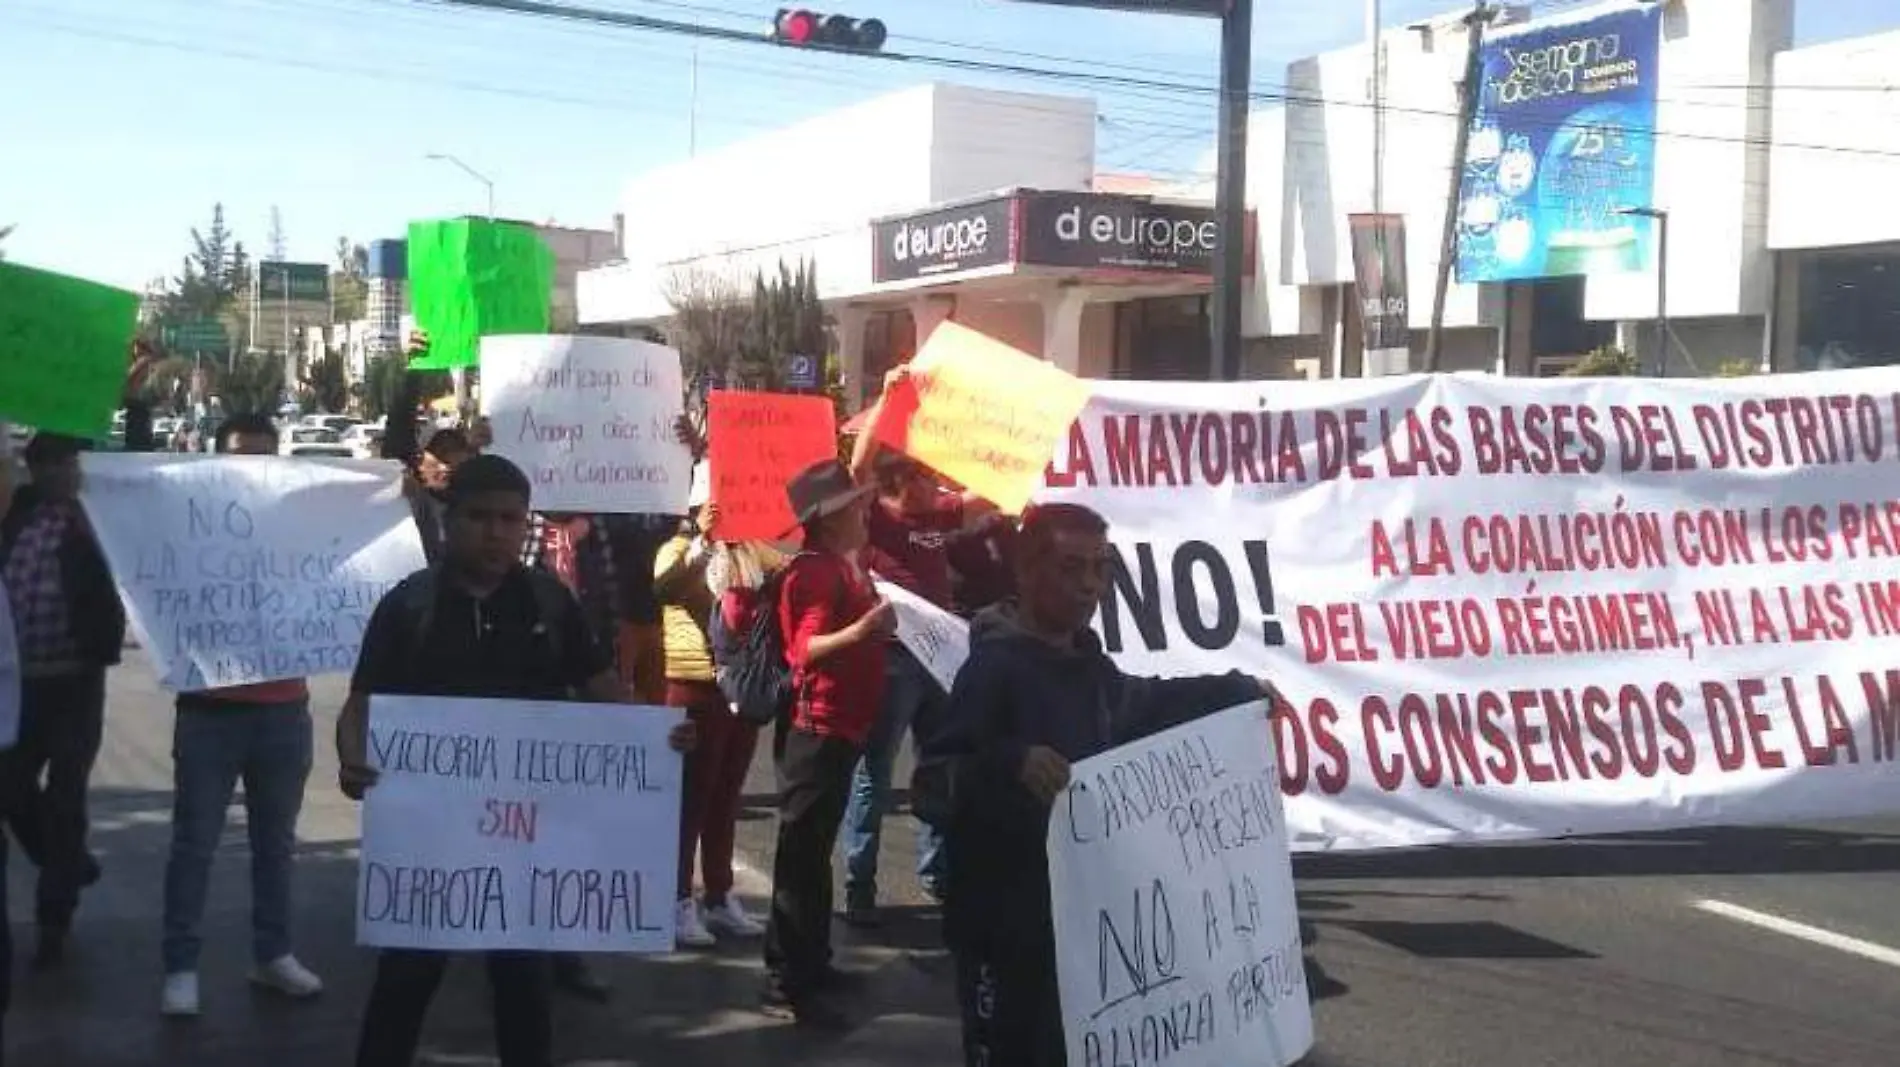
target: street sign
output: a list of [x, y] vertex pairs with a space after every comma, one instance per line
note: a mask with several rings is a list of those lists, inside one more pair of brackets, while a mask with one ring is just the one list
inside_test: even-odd
[[819, 386], [818, 358], [808, 355], [789, 355], [787, 359], [787, 384], [790, 389], [815, 390]]
[[1157, 14], [1186, 15], [1220, 17], [1226, 15], [1233, 0], [1016, 0], [1022, 2]]
[[229, 341], [224, 324], [215, 320], [201, 320], [165, 327], [161, 331], [161, 340], [165, 347], [176, 352], [199, 353], [222, 352], [228, 349]]
[[284, 301], [326, 302], [329, 298], [330, 275], [328, 265], [321, 263], [299, 263], [276, 261], [260, 261], [253, 269], [260, 299], [267, 301]]

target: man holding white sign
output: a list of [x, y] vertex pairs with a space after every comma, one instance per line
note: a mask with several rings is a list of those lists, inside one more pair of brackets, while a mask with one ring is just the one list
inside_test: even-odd
[[952, 691], [944, 728], [926, 743], [912, 789], [920, 814], [944, 828], [950, 866], [944, 936], [957, 961], [966, 1061], [973, 1067], [1064, 1067], [1073, 1060], [1064, 1036], [1046, 846], [1051, 804], [1070, 786], [1071, 763], [1210, 713], [1261, 698], [1269, 687], [1243, 675], [1162, 680], [1125, 676], [1107, 656], [1088, 625], [1105, 591], [1109, 554], [1106, 523], [1098, 514], [1074, 504], [1032, 508], [1022, 523], [1017, 556], [1019, 599], [981, 614], [972, 627], [972, 649]]
[[[369, 747], [371, 694], [534, 701], [581, 700], [596, 703], [627, 703], [627, 695], [602, 641], [588, 629], [577, 601], [556, 579], [521, 567], [519, 555], [529, 522], [529, 479], [511, 462], [496, 456], [478, 456], [461, 465], [450, 478], [446, 515], [446, 554], [442, 564], [410, 576], [380, 601], [370, 622], [337, 731], [340, 783], [347, 794], [358, 799], [379, 780]], [[359, 1039], [356, 1067], [410, 1067], [424, 1018], [448, 963], [444, 951], [390, 948], [382, 953]], [[497, 1044], [501, 1067], [549, 1067], [552, 1061], [551, 968], [546, 952], [509, 950], [486, 953], [494, 995]], [[673, 729], [669, 740], [675, 749], [691, 748], [692, 728], [684, 724]]]

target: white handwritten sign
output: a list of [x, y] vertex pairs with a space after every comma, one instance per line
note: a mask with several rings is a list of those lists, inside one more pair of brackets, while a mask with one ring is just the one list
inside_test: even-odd
[[532, 478], [534, 506], [547, 512], [685, 514], [693, 461], [688, 448], [677, 440], [674, 426], [683, 411], [683, 383], [679, 352], [661, 345], [626, 339], [577, 336], [506, 335], [481, 339], [482, 402], [495, 436], [490, 450], [515, 462]]
[[897, 638], [948, 693], [969, 654], [969, 627], [966, 621], [926, 600], [892, 583], [876, 581], [878, 592], [892, 603], [897, 621]]
[[1172, 1067], [1283, 1067], [1298, 1060], [1313, 1044], [1313, 1028], [1272, 739], [1264, 705], [1254, 702], [1075, 763], [1069, 788], [1053, 807], [1048, 844], [1058, 975], [1070, 1067], [1166, 1062]]
[[304, 458], [117, 453], [84, 455], [81, 501], [110, 565], [133, 626], [165, 688], [184, 691], [352, 671], [369, 617], [385, 591], [424, 564], [419, 537], [401, 490], [401, 469], [394, 462]]
[[[17, 642], [17, 633], [12, 615], [10, 598], [4, 583], [0, 581], [0, 750], [11, 748], [17, 742], [21, 701], [21, 678]], [[0, 426], [0, 432], [4, 432], [4, 426]]]
[[369, 760], [381, 773], [364, 804], [357, 907], [358, 942], [365, 945], [442, 950], [535, 950], [636, 953], [670, 952], [674, 945], [681, 760], [666, 739], [682, 715], [674, 709], [608, 705], [380, 696], [371, 698]]

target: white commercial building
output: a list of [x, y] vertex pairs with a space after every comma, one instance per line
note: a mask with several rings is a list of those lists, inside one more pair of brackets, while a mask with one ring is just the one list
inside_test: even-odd
[[[1900, 102], [1880, 90], [1900, 60], [1900, 33], [1793, 50], [1794, 0], [1619, 0], [1544, 20], [1528, 5], [1509, 8], [1490, 29], [1485, 85], [1493, 92], [1514, 64], [1581, 94], [1637, 95], [1636, 111], [1589, 114], [1515, 138], [1509, 113], [1473, 142], [1495, 196], [1477, 212], [1468, 176], [1460, 232], [1505, 250], [1515, 200], [1529, 176], [1509, 174], [1512, 152], [1539, 153], [1539, 195], [1588, 197], [1601, 237], [1647, 233], [1647, 254], [1621, 249], [1620, 271], [1509, 277], [1449, 286], [1440, 367], [1545, 375], [1608, 343], [1654, 358], [1660, 231], [1668, 231], [1669, 373], [1708, 372], [1738, 360], [1787, 368], [1900, 358], [1900, 125]], [[1111, 193], [1096, 168], [1092, 101], [934, 84], [883, 97], [635, 177], [623, 193], [621, 262], [579, 274], [579, 317], [589, 327], [610, 329], [666, 319], [673, 293], [749, 283], [754, 272], [810, 259], [835, 322], [841, 367], [859, 397], [946, 314], [1087, 376], [1205, 378], [1208, 366], [1206, 307], [1214, 228], [1210, 186]], [[1467, 41], [1462, 12], [1382, 35], [1383, 107], [1371, 99], [1373, 49], [1365, 44], [1293, 63], [1286, 72], [1288, 103], [1253, 114], [1248, 171], [1252, 265], [1243, 315], [1247, 377], [1330, 376], [1421, 369], [1444, 222]], [[1363, 354], [1349, 217], [1377, 210], [1404, 218], [1410, 346], [1369, 365]], [[1625, 154], [1641, 185], [1619, 185], [1574, 161], [1603, 147]], [[1646, 42], [1595, 30], [1617, 18], [1646, 20]], [[1667, 219], [1624, 220], [1628, 207]], [[1567, 165], [1558, 194], [1544, 187]]]

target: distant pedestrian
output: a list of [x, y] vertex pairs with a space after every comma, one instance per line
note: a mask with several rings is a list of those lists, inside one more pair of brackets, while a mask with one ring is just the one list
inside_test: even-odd
[[[530, 519], [530, 484], [520, 469], [501, 457], [479, 456], [458, 466], [446, 485], [446, 546], [441, 562], [406, 579], [380, 601], [364, 634], [361, 656], [336, 730], [341, 786], [354, 798], [375, 786], [376, 774], [368, 765], [368, 714], [371, 694], [389, 694], [545, 701], [630, 702], [604, 643], [591, 632], [578, 602], [555, 578], [521, 566], [520, 555]], [[411, 1067], [425, 1017], [451, 957], [443, 952], [392, 949], [381, 951], [359, 1038], [356, 1067]], [[552, 1062], [551, 963], [547, 952], [497, 951], [486, 953], [500, 1067], [550, 1067]], [[683, 723], [672, 735], [675, 748], [691, 748], [692, 726]]]
[[[180, 693], [177, 698], [173, 748], [174, 780], [171, 847], [165, 873], [162, 1014], [173, 1017], [195, 1017], [200, 1011], [198, 964], [202, 942], [199, 929], [208, 893], [211, 867], [222, 837], [235, 787], [242, 781], [250, 850], [253, 984], [297, 999], [320, 994], [324, 984], [292, 954], [291, 921], [297, 821], [312, 761], [313, 741], [308, 688], [303, 678]], [[263, 415], [237, 415], [225, 421], [213, 435], [220, 453], [248, 456], [275, 456], [279, 439], [274, 424]]]
[[804, 530], [804, 550], [786, 567], [775, 606], [796, 693], [789, 717], [776, 724], [774, 742], [780, 796], [771, 911], [765, 949], [769, 981], [766, 1009], [787, 1014], [803, 1025], [841, 1028], [846, 1020], [831, 998], [842, 980], [831, 953], [832, 855], [850, 791], [851, 775], [876, 720], [884, 689], [886, 648], [896, 626], [892, 607], [878, 597], [857, 556], [866, 543], [867, 489], [859, 489], [842, 463], [831, 459], [814, 465], [795, 477], [786, 489], [792, 512]]
[[102, 740], [108, 668], [120, 661], [127, 624], [110, 571], [79, 503], [80, 455], [92, 446], [80, 439], [43, 432], [32, 437], [24, 452], [31, 482], [16, 489], [0, 527], [0, 567], [18, 633], [22, 702], [18, 744], [0, 759], [0, 805], [25, 855], [39, 867], [36, 911], [39, 933], [35, 965], [49, 968], [62, 960], [82, 890], [100, 879], [100, 866], [89, 850], [88, 792], [90, 775]]

